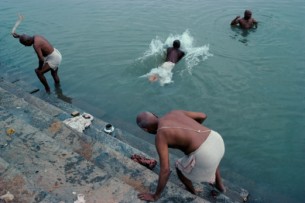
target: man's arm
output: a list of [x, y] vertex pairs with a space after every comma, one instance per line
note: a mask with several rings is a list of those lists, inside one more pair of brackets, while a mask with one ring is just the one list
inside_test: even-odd
[[44, 63], [44, 59], [41, 48], [39, 48], [41, 47], [34, 44], [33, 47], [37, 55], [39, 62], [39, 68], [41, 68], [42, 67]]
[[157, 133], [155, 143], [156, 141], [156, 148], [159, 155], [160, 163], [160, 170], [159, 174], [158, 185], [155, 193], [154, 194], [146, 193], [142, 193], [137, 196], [142, 200], [151, 201], [155, 201], [159, 199], [161, 194], [165, 187], [170, 175], [170, 170], [168, 146], [166, 140], [166, 138], [162, 135], [158, 134]]
[[182, 50], [180, 56], [179, 60], [181, 60], [185, 55], [185, 54]]
[[14, 32], [13, 34], [12, 32], [12, 36], [15, 38], [20, 38], [20, 35]]
[[240, 16], [237, 16], [236, 18], [231, 21], [231, 25], [237, 25], [239, 22]]
[[156, 145], [157, 151], [159, 155], [160, 165], [160, 170], [158, 184], [156, 191], [154, 195], [158, 200], [160, 196], [165, 187], [170, 175], [170, 171], [169, 156], [167, 141], [165, 136], [158, 134], [156, 136]]
[[207, 117], [207, 115], [203, 113], [199, 112], [183, 111], [184, 114], [189, 117], [195, 120], [199, 123], [203, 123], [203, 122]]

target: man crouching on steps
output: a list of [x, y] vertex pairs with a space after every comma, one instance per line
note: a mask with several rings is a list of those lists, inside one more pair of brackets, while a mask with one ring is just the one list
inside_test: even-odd
[[57, 72], [62, 59], [62, 57], [59, 51], [52, 46], [44, 37], [38, 35], [30, 36], [23, 34], [24, 35], [19, 35], [15, 33], [12, 34], [14, 38], [19, 38], [19, 42], [24, 45], [27, 46], [33, 46], [34, 49], [37, 55], [39, 62], [39, 66], [35, 70], [36, 74], [41, 82], [44, 86], [47, 93], [50, 93], [50, 88], [46, 79], [44, 75], [46, 72], [50, 71], [56, 85], [59, 85], [60, 81]]
[[225, 147], [222, 137], [216, 132], [200, 124], [208, 117], [204, 113], [175, 110], [160, 118], [150, 112], [143, 112], [138, 115], [136, 120], [139, 127], [145, 131], [152, 134], [156, 134], [155, 141], [156, 148], [159, 155], [160, 163], [160, 170], [157, 189], [155, 193], [141, 193], [137, 196], [142, 200], [151, 201], [155, 201], [159, 199], [161, 194], [165, 187], [170, 175], [169, 148], [173, 148], [178, 149], [184, 152], [185, 156], [176, 161], [176, 169], [179, 178], [186, 187], [191, 193], [195, 194], [195, 190], [191, 181], [204, 182], [210, 182], [215, 183], [216, 188], [222, 192], [225, 192], [225, 188], [222, 182], [219, 168], [219, 164], [225, 152]]

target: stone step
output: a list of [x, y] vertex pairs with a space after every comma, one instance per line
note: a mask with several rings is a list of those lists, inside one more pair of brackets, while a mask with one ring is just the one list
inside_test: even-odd
[[[110, 146], [124, 156], [129, 157], [135, 153], [141, 154], [147, 157], [150, 157], [159, 160], [155, 149], [155, 146], [129, 133], [118, 128], [114, 131], [113, 136], [117, 139], [111, 139], [108, 135], [104, 136], [102, 130], [107, 122], [105, 122], [97, 118], [96, 117], [89, 129], [85, 130], [84, 133], [95, 140], [108, 146]], [[52, 95], [48, 95], [41, 92], [35, 93], [35, 96], [38, 96], [48, 103], [42, 101], [36, 97], [34, 97], [21, 90], [18, 90], [15, 84], [2, 80], [4, 81], [0, 81], [1, 86], [8, 90], [13, 92], [18, 95], [22, 95], [22, 98], [26, 101], [30, 103], [48, 114], [61, 120], [66, 119], [72, 111], [77, 110], [82, 113], [81, 109], [62, 101], [56, 98]], [[216, 198], [221, 199], [221, 201], [226, 198], [226, 202], [230, 202], [228, 197], [236, 202], [240, 202], [242, 201], [239, 194], [241, 190], [241, 188], [225, 180], [224, 182], [228, 189], [226, 195], [221, 195]], [[211, 186], [207, 184], [197, 186], [203, 188], [203, 192], [197, 195], [203, 198], [208, 199], [213, 202], [215, 199], [210, 197]], [[171, 168], [174, 173], [170, 176], [170, 181], [174, 183], [180, 187], [184, 188], [184, 187], [179, 180], [175, 172], [174, 162], [171, 162]], [[176, 160], [178, 156], [174, 153], [170, 153], [170, 160]], [[159, 166], [158, 164], [154, 170], [155, 174], [159, 172]], [[22, 84], [23, 87], [27, 86], [27, 84], [20, 80], [18, 84]], [[28, 87], [25, 89], [36, 89], [33, 87]], [[91, 146], [87, 142], [86, 146]], [[75, 146], [80, 146], [79, 144]], [[119, 163], [122, 161], [120, 159]], [[118, 140], [123, 141], [119, 142]]]
[[[130, 156], [135, 153], [141, 154], [147, 157], [147, 153], [152, 157], [158, 160], [157, 154], [154, 146], [153, 145], [117, 128], [114, 135], [116, 139], [112, 139], [107, 136], [100, 136], [101, 130], [106, 123], [99, 119], [95, 119], [95, 120], [89, 129], [84, 131], [85, 133], [96, 140], [109, 146], [111, 146], [125, 156], [131, 157]], [[49, 114], [62, 120], [70, 116], [69, 113], [62, 110], [63, 109], [70, 111], [77, 109], [77, 108], [70, 104], [65, 103], [55, 98], [51, 95], [46, 97], [45, 94], [41, 94], [43, 98], [48, 101], [47, 103], [42, 101], [36, 97], [34, 97], [19, 89], [15, 87], [16, 85], [3, 80], [1, 82], [1, 86], [21, 97], [26, 101], [31, 104], [43, 111], [46, 111], [48, 115], [43, 116], [42, 120], [47, 118]], [[208, 199], [211, 201], [215, 200], [213, 197], [212, 200], [209, 192], [212, 189], [209, 184], [197, 185], [205, 191], [198, 195], [203, 198]], [[118, 142], [117, 138], [118, 139], [123, 140], [127, 138], [130, 143], [141, 143], [140, 146], [144, 146], [145, 153], [132, 147], [130, 147], [124, 143]], [[179, 180], [175, 172], [170, 176], [170, 181], [175, 184], [184, 189], [184, 187]], [[171, 160], [178, 159], [174, 154], [170, 154]], [[216, 198], [221, 199], [229, 199], [225, 196], [221, 195]], [[158, 165], [154, 170], [155, 174], [159, 172], [159, 167]], [[171, 165], [172, 171], [175, 171], [174, 162], [172, 162]], [[18, 81], [18, 83], [22, 83], [24, 88], [28, 84]], [[117, 165], [123, 164], [125, 162], [119, 161]], [[34, 121], [31, 125], [40, 124]], [[31, 118], [36, 118], [36, 116], [28, 116]], [[55, 105], [60, 108], [50, 105], [50, 103]], [[39, 92], [34, 94], [36, 95], [42, 93]], [[43, 126], [44, 130], [47, 126]], [[53, 108], [48, 108], [50, 106]], [[86, 146], [91, 146], [87, 144]]]
[[[92, 144], [93, 142], [90, 137], [80, 139], [81, 136], [74, 132], [63, 124], [59, 133], [56, 129], [60, 128], [61, 122], [52, 120], [52, 118], [48, 118], [48, 115], [44, 115], [43, 112], [38, 111], [33, 108], [27, 103], [25, 101], [24, 96], [22, 99], [14, 98], [14, 96], [2, 90], [0, 92], [2, 96], [2, 103], [7, 109], [11, 108], [14, 113], [19, 115], [19, 117], [23, 117], [25, 120], [33, 125], [36, 125], [38, 129], [50, 135], [49, 131], [54, 134], [50, 136], [61, 141], [61, 144], [65, 143], [69, 140], [67, 147], [73, 146], [74, 150], [78, 152], [86, 158], [94, 163], [101, 168], [106, 169], [107, 173], [112, 172], [115, 167], [116, 171], [116, 177], [118, 177], [126, 183], [136, 188], [136, 186], [145, 185], [149, 186], [156, 182], [158, 176], [140, 165], [134, 163], [128, 158], [122, 156], [122, 151], [126, 152], [127, 145], [123, 143], [108, 135], [100, 136], [102, 137], [111, 139], [103, 139], [111, 146], [119, 147], [119, 152], [112, 150], [99, 142]], [[191, 196], [187, 191], [185, 195], [180, 195], [184, 192], [177, 193], [178, 189], [175, 185], [168, 183], [168, 197], [163, 198], [171, 198], [171, 195], [186, 196]], [[49, 113], [55, 117], [62, 113], [60, 110], [56, 109]], [[31, 103], [37, 104], [35, 101]], [[134, 174], [142, 174], [137, 176]], [[195, 201], [196, 198], [192, 197]], [[198, 197], [197, 200], [201, 201]], [[47, 131], [42, 129], [48, 129]], [[108, 141], [112, 139], [112, 141]]]
[[41, 131], [25, 123], [14, 116], [7, 113], [2, 110], [1, 115], [3, 115], [0, 124], [2, 130], [8, 127], [14, 127], [15, 133], [10, 136], [9, 144], [5, 147], [1, 148], [1, 158], [8, 162], [11, 167], [17, 169], [24, 176], [28, 179], [32, 180], [34, 188], [39, 188], [58, 197], [66, 202], [72, 202], [76, 199], [73, 193], [77, 194], [81, 193], [85, 195], [88, 202], [100, 202], [101, 200], [117, 202], [123, 201], [132, 202], [140, 202], [137, 197], [137, 192], [134, 188], [111, 175], [93, 164], [78, 154], [71, 150], [63, 147], [62, 144], [46, 135]]
[[27, 202], [28, 203], [32, 202], [41, 203], [58, 203], [62, 200], [60, 198], [53, 195], [49, 192], [41, 190], [41, 189], [34, 186], [34, 182], [30, 179], [28, 179], [19, 171], [15, 168], [10, 165], [10, 164], [0, 157], [0, 197], [8, 192], [9, 192], [14, 196], [13, 203], [23, 203]]

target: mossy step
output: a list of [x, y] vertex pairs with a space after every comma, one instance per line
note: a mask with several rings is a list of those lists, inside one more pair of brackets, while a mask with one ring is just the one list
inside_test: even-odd
[[30, 179], [28, 179], [19, 171], [15, 168], [10, 165], [10, 164], [0, 157], [0, 197], [8, 192], [10, 192], [14, 197], [12, 202], [17, 203], [42, 203], [46, 202], [51, 203], [57, 203], [61, 201], [61, 199], [50, 193], [34, 186], [34, 182]]
[[[116, 163], [117, 169], [119, 165], [126, 170], [127, 170], [124, 166], [125, 162], [121, 160], [117, 157], [124, 156], [129, 157], [133, 154], [136, 153], [140, 154], [157, 159], [158, 159], [157, 154], [153, 145], [127, 132], [124, 132], [117, 127], [113, 134], [115, 138], [113, 138], [101, 131], [103, 127], [107, 123], [99, 119], [95, 119], [90, 128], [83, 133], [87, 134], [91, 138], [94, 140], [89, 142], [97, 142], [102, 143], [107, 146], [111, 146], [115, 150], [121, 153], [116, 153], [117, 162], [113, 162], [112, 164]], [[0, 81], [1, 86], [5, 86], [6, 89], [11, 90], [17, 95], [22, 97], [22, 100], [29, 102], [32, 105], [38, 108], [46, 114], [39, 113], [34, 116], [29, 116], [29, 118], [33, 118], [32, 125], [36, 125], [36, 127], [40, 127], [42, 129], [46, 129], [51, 127], [54, 123], [59, 123], [48, 117], [52, 116], [62, 120], [70, 116], [68, 111], [77, 110], [82, 111], [70, 104], [67, 104], [55, 98], [52, 98], [52, 95], [46, 97], [48, 101], [55, 104], [56, 106], [51, 105], [21, 90], [16, 90], [15, 84], [12, 84], [6, 81]], [[212, 188], [208, 185], [203, 185], [203, 190], [206, 192], [198, 194], [203, 198], [210, 198], [209, 192]], [[170, 181], [176, 184], [183, 188], [185, 187], [181, 184], [177, 177], [175, 173], [173, 173], [170, 178]], [[229, 196], [234, 199], [238, 199], [240, 203], [239, 193], [237, 191], [229, 190]], [[50, 126], [37, 125], [40, 123], [35, 121], [36, 120], [44, 119], [44, 124], [48, 123]], [[139, 150], [129, 146], [135, 143], [138, 148], [140, 145], [140, 150]], [[170, 154], [171, 160], [177, 159], [177, 156], [174, 154]], [[176, 170], [175, 169], [173, 161], [171, 164], [172, 171]], [[159, 169], [158, 164], [154, 171], [158, 174]], [[82, 141], [84, 146], [90, 146], [86, 143]], [[222, 195], [221, 198], [229, 199], [226, 196]], [[75, 149], [73, 150], [83, 151], [79, 149]], [[215, 200], [212, 197], [211, 201]], [[27, 112], [34, 112], [33, 110]], [[226, 180], [225, 183], [229, 184]], [[64, 110], [60, 109], [64, 107]], [[98, 147], [102, 149], [104, 147]], [[80, 146], [79, 144], [75, 146]], [[36, 119], [39, 117], [40, 119]]]
[[[12, 140], [7, 147], [1, 149], [1, 157], [13, 167], [21, 172], [23, 176], [33, 181], [34, 187], [39, 188], [52, 194], [67, 202], [73, 202], [75, 199], [73, 192], [84, 194], [89, 202], [97, 202], [101, 200], [102, 195], [107, 195], [111, 198], [116, 198], [120, 201], [124, 199], [129, 202], [139, 202], [136, 195], [137, 191], [133, 188], [99, 168], [78, 154], [71, 150], [63, 148], [60, 143], [46, 135], [38, 129], [34, 128], [13, 116], [9, 116], [4, 120], [0, 120], [0, 125], [3, 129], [8, 126], [14, 126], [15, 132], [11, 137]], [[105, 184], [109, 188], [113, 189], [112, 194], [105, 193]], [[119, 184], [122, 190], [117, 190]], [[106, 202], [112, 199], [105, 199]]]
[[[76, 132], [64, 125], [58, 120], [50, 118], [30, 105], [22, 99], [18, 98], [13, 95], [9, 95], [6, 91], [0, 90], [3, 97], [0, 101], [7, 111], [13, 111], [13, 115], [7, 115], [3, 114], [2, 120], [11, 119], [16, 115], [19, 117], [25, 118], [26, 122], [30, 120], [33, 125], [37, 125], [37, 122], [34, 122], [33, 118], [39, 121], [41, 116], [43, 121], [44, 122], [38, 124], [39, 128], [36, 129], [45, 136], [46, 134], [50, 138], [55, 138], [60, 144], [58, 145], [64, 145], [68, 148], [74, 148], [74, 150], [78, 152], [86, 159], [90, 160], [90, 158], [83, 148], [89, 147], [88, 142], [84, 141], [86, 137], [84, 134]], [[116, 146], [118, 152], [98, 142], [92, 147], [96, 149], [92, 151], [93, 155], [91, 161], [101, 168], [111, 176], [119, 177], [122, 182], [139, 189], [140, 185], [146, 186], [146, 191], [151, 187], [155, 187], [157, 180], [157, 176], [153, 173], [142, 166], [138, 164], [136, 164], [127, 157], [122, 157], [121, 149], [130, 148], [125, 144], [106, 134], [104, 135], [105, 141], [113, 143], [109, 146]], [[178, 188], [169, 182], [167, 191], [163, 199], [171, 198], [174, 196], [189, 200], [192, 199], [195, 201], [205, 201]], [[13, 128], [13, 126], [19, 126], [18, 123], [12, 123], [17, 120], [17, 118], [15, 118], [9, 122]], [[62, 124], [62, 129], [58, 131], [58, 127]], [[15, 109], [16, 105], [21, 108]], [[36, 147], [41, 148], [37, 143]], [[84, 139], [80, 139], [82, 135]], [[19, 109], [22, 112], [18, 112]], [[49, 125], [51, 121], [52, 125]], [[18, 132], [18, 129], [14, 130]], [[90, 141], [90, 137], [87, 137]], [[134, 175], [136, 174], [142, 174], [140, 175]], [[4, 99], [9, 98], [11, 99]]]

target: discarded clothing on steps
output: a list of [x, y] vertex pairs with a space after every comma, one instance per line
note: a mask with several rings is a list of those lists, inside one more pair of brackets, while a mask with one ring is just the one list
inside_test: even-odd
[[146, 167], [151, 170], [156, 166], [157, 162], [157, 161], [153, 159], [149, 159], [141, 155], [135, 154], [134, 153], [131, 157], [132, 160]]
[[83, 114], [72, 118], [68, 118], [62, 122], [74, 129], [78, 131], [79, 132], [83, 132], [83, 130], [91, 125], [91, 121], [92, 121], [94, 117], [91, 115], [87, 113], [83, 113]]

